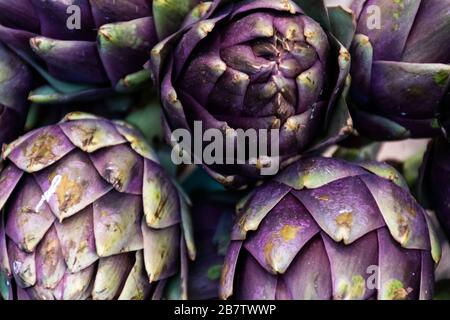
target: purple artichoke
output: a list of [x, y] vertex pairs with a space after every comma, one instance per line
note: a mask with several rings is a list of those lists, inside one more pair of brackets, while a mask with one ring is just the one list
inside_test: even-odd
[[440, 247], [433, 230], [428, 224], [426, 213], [410, 194], [404, 181], [394, 169], [385, 164], [372, 162], [353, 164], [341, 160], [324, 158], [309, 158], [295, 163], [274, 179], [259, 187], [238, 205], [238, 217], [233, 227], [230, 246], [226, 257], [222, 275], [220, 295], [223, 299], [233, 296], [239, 299], [430, 299], [433, 293], [434, 265], [440, 258]]
[[[350, 80], [348, 76], [350, 61], [349, 53], [330, 31], [330, 23], [326, 9], [322, 1], [269, 1], [265, 0], [239, 1], [216, 0], [202, 5], [203, 13], [190, 18], [183, 29], [155, 46], [152, 52], [151, 66], [160, 91], [167, 133], [171, 135], [176, 129], [184, 129], [195, 133], [194, 122], [201, 121], [203, 132], [209, 129], [218, 129], [226, 140], [235, 139], [239, 129], [274, 130], [279, 133], [279, 157], [282, 166], [301, 154], [312, 151], [338, 140], [351, 131], [351, 123], [344, 97]], [[226, 160], [206, 166], [211, 175], [224, 184], [231, 186], [243, 184], [247, 180], [260, 178], [264, 159], [259, 158], [254, 162], [224, 164]], [[251, 138], [248, 144], [260, 145], [260, 138]], [[234, 146], [234, 156], [239, 149], [236, 142]], [[200, 155], [187, 150], [196, 157]]]
[[0, 207], [2, 211], [0, 227], [0, 290], [5, 299], [133, 299], [160, 298], [167, 279], [181, 270], [183, 282], [182, 294], [186, 297], [187, 252], [192, 259], [195, 255], [186, 200], [160, 166], [151, 149], [145, 144], [137, 131], [124, 123], [110, 121], [87, 114], [73, 113], [57, 124], [32, 131], [9, 145], [2, 154], [7, 163], [0, 176]]
[[31, 73], [27, 66], [13, 53], [9, 50], [0, 42], [0, 146], [11, 141], [18, 136], [23, 128], [28, 108], [27, 96], [32, 87], [33, 82]]
[[79, 98], [90, 98], [111, 93], [114, 86], [117, 91], [131, 90], [150, 78], [148, 72], [142, 70], [143, 64], [148, 60], [151, 49], [157, 42], [176, 30], [196, 1], [190, 0], [151, 1], [147, 0], [19, 0], [15, 1], [0, 0], [0, 39], [35, 66], [57, 90], [56, 94], [47, 96], [40, 94], [36, 96], [39, 100], [67, 100]]
[[[448, 107], [450, 103], [450, 31], [450, 0], [404, 0], [400, 1], [384, 0], [354, 0], [351, 6], [357, 19], [356, 32], [351, 49], [352, 59], [351, 75], [353, 79], [351, 93], [352, 114], [356, 129], [362, 134], [370, 138], [378, 140], [429, 137], [440, 133], [441, 126], [448, 129]], [[348, 14], [344, 20], [351, 25], [351, 18]], [[346, 15], [343, 10], [334, 9], [341, 12], [342, 18]]]

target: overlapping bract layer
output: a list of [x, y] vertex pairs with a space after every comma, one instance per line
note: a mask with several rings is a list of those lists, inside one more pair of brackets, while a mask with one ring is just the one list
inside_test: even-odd
[[411, 137], [428, 137], [438, 134], [441, 126], [448, 127], [448, 108], [450, 101], [450, 22], [448, 18], [450, 10], [450, 0], [433, 0], [421, 1], [405, 0], [401, 1], [381, 0], [353, 0], [352, 8], [357, 20], [357, 27], [351, 50], [353, 86], [351, 94], [355, 107], [353, 114], [355, 126], [362, 134], [377, 140], [400, 139]]
[[18, 136], [23, 128], [28, 108], [27, 96], [33, 85], [32, 75], [30, 71], [23, 61], [8, 49], [0, 42], [0, 146], [11, 141]]
[[320, 158], [310, 158], [298, 162], [289, 167], [276, 178], [255, 190], [239, 205], [239, 216], [234, 226], [221, 280], [221, 298], [233, 296], [240, 299], [431, 299], [433, 292], [434, 261], [439, 261], [440, 248], [433, 231], [428, 225], [426, 213], [413, 198], [402, 179], [395, 170], [384, 164], [368, 162], [357, 165], [334, 159]]
[[[0, 177], [0, 206], [2, 210], [0, 230], [0, 268], [2, 295], [7, 299], [134, 299], [157, 298], [161, 296], [165, 280], [181, 270], [185, 282], [187, 262], [187, 251], [192, 259], [195, 255], [186, 201], [159, 164], [153, 152], [135, 129], [121, 122], [113, 122], [87, 114], [74, 113], [69, 115], [59, 124], [35, 130], [13, 142], [4, 151], [3, 156], [8, 162]], [[186, 298], [186, 286], [183, 281], [182, 295]]]
[[38, 69], [60, 80], [88, 86], [81, 88], [72, 88], [63, 93], [74, 95], [78, 92], [84, 98], [107, 93], [105, 88], [118, 85], [124, 89], [134, 86], [136, 78], [126, 76], [140, 71], [148, 58], [150, 50], [158, 41], [176, 30], [194, 4], [195, 0], [177, 1], [122, 0], [69, 0], [20, 0], [14, 1], [0, 0], [0, 39], [23, 56], [38, 64]]
[[[168, 134], [179, 128], [193, 130], [193, 121], [201, 121], [203, 130], [219, 129], [227, 141], [236, 139], [238, 129], [278, 130], [281, 164], [305, 151], [337, 140], [351, 130], [351, 122], [346, 115], [346, 107], [343, 95], [349, 69], [350, 58], [348, 52], [327, 29], [313, 18], [329, 26], [328, 16], [322, 1], [229, 1], [217, 0], [205, 6], [203, 16], [197, 20], [193, 19], [183, 30], [158, 44], [152, 51], [152, 66], [160, 91]], [[226, 185], [239, 185], [242, 180], [260, 177], [260, 170], [265, 160], [259, 158], [255, 163], [223, 165], [219, 163], [208, 167], [211, 174]], [[340, 122], [333, 127], [333, 132], [319, 143], [331, 121], [332, 115], [341, 112]], [[258, 145], [260, 138], [250, 140], [249, 144]]]

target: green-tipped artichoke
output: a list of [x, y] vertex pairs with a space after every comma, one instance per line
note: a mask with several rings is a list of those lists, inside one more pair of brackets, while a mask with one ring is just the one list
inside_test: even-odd
[[160, 166], [154, 154], [136, 130], [122, 122], [113, 122], [87, 114], [73, 113], [57, 124], [32, 131], [9, 145], [2, 154], [7, 163], [0, 176], [0, 207], [2, 211], [0, 227], [0, 287], [2, 296], [6, 299], [134, 299], [159, 298], [162, 294], [166, 280], [178, 272], [182, 275], [182, 297], [186, 298], [187, 255], [193, 259], [195, 255], [186, 200]]
[[76, 99], [90, 99], [120, 91], [125, 91], [135, 88], [150, 78], [148, 72], [142, 70], [143, 64], [148, 60], [151, 49], [157, 42], [176, 30], [183, 21], [185, 16], [195, 4], [196, 0], [53, 0], [0, 0], [0, 39], [27, 60], [55, 87], [56, 91], [40, 91], [32, 96], [36, 101], [45, 102], [66, 101]]
[[394, 140], [408, 138], [430, 137], [439, 134], [442, 129], [449, 130], [450, 82], [450, 0], [352, 0], [350, 6], [354, 15], [339, 7], [330, 9], [334, 16], [339, 17], [337, 28], [343, 25], [353, 26], [355, 33], [350, 52], [352, 56], [351, 74], [353, 79], [351, 93], [352, 115], [356, 129], [362, 134], [372, 139], [381, 140]]
[[222, 298], [259, 299], [432, 299], [434, 282], [434, 263], [440, 259], [440, 246], [425, 212], [411, 195], [403, 179], [394, 169], [382, 163], [366, 162], [358, 165], [335, 159], [321, 158], [310, 158], [295, 163], [273, 180], [254, 190], [238, 207], [239, 214], [232, 231], [231, 242], [223, 269], [220, 294]]

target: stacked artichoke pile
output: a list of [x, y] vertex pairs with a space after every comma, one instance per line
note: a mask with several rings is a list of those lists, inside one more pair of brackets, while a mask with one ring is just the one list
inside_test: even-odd
[[[435, 270], [450, 236], [450, 124], [450, 0], [234, 0], [121, 0], [0, 0], [0, 143], [3, 149], [0, 164], [0, 295], [5, 300], [152, 299], [189, 299], [349, 300], [429, 300], [435, 295]], [[380, 162], [382, 142], [409, 138], [429, 138], [429, 147], [409, 162]], [[450, 274], [440, 273], [436, 279], [450, 279]], [[202, 158], [209, 151], [214, 161]]]

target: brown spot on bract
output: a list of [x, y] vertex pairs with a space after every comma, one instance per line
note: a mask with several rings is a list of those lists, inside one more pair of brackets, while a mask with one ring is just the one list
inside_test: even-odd
[[108, 182], [114, 186], [117, 190], [122, 191], [123, 191], [124, 179], [124, 175], [122, 171], [118, 168], [116, 167], [114, 168], [106, 168], [105, 173], [105, 177]]
[[160, 191], [158, 191], [155, 196], [155, 200], [158, 201], [158, 205], [152, 218], [151, 221], [148, 221], [152, 224], [155, 223], [157, 221], [162, 219], [162, 215], [165, 207], [168, 200], [168, 196], [164, 196], [163, 198]]
[[44, 257], [45, 264], [55, 266], [56, 264], [56, 258], [58, 251], [59, 244], [57, 240], [53, 238], [53, 240], [47, 242], [44, 249], [45, 254]]
[[26, 252], [30, 253], [32, 252], [31, 248], [31, 244], [35, 241], [36, 237], [33, 235], [26, 235], [24, 238], [24, 242], [22, 246], [21, 245], [21, 249], [25, 251]]
[[410, 228], [408, 219], [402, 216], [399, 216], [398, 221], [397, 219], [398, 229], [399, 236], [405, 240], [405, 241], [409, 238]]
[[28, 169], [37, 165], [45, 165], [51, 162], [56, 156], [53, 151], [53, 147], [58, 145], [60, 143], [58, 139], [53, 135], [47, 134], [49, 133], [44, 133], [30, 145], [29, 145], [25, 151], [25, 155], [28, 160]]
[[136, 290], [137, 291], [135, 295], [130, 299], [133, 300], [140, 300], [138, 301], [144, 300], [145, 297], [143, 289], [139, 287], [137, 287]]
[[88, 248], [88, 242], [85, 240], [83, 240], [80, 244], [78, 248], [77, 253], [81, 253], [85, 252]]
[[56, 193], [59, 205], [60, 212], [66, 212], [72, 207], [81, 202], [83, 192], [83, 185], [74, 180], [72, 180], [65, 175], [63, 175], [60, 184], [57, 186]]
[[73, 127], [73, 129], [80, 138], [81, 143], [83, 147], [91, 146], [96, 144], [95, 137], [96, 131], [97, 133], [97, 129], [94, 125], [94, 127], [87, 127], [82, 125], [78, 125]]
[[229, 264], [226, 262], [223, 264], [221, 277], [220, 282], [222, 286], [222, 287], [226, 285], [227, 277], [226, 277], [228, 274], [230, 270]]
[[104, 210], [101, 210], [100, 215], [102, 218], [108, 217], [109, 215], [108, 211]]
[[264, 247], [264, 255], [266, 262], [270, 265], [271, 265], [272, 257], [272, 253], [274, 248], [274, 244], [272, 239], [270, 238], [267, 242]]
[[343, 227], [345, 227], [349, 229], [352, 227], [353, 221], [353, 216], [352, 212], [345, 211], [347, 212], [343, 212], [338, 215], [335, 220], [338, 226]]
[[297, 235], [300, 229], [300, 227], [298, 226], [284, 225], [279, 232], [279, 234], [285, 242], [286, 241], [290, 241], [296, 238]]
[[342, 58], [343, 59], [346, 61], [350, 61], [351, 57], [349, 52], [346, 50], [341, 50], [340, 55]]
[[329, 201], [330, 199], [331, 198], [327, 195], [320, 195], [315, 198], [322, 201]]
[[[33, 209], [27, 206], [21, 208], [21, 213], [28, 215], [31, 214], [39, 214], [39, 212], [37, 212]], [[25, 215], [24, 218], [24, 220], [28, 221], [28, 219]]]
[[407, 204], [405, 207], [405, 209], [410, 216], [415, 218], [417, 216], [417, 212], [413, 204]]
[[394, 290], [392, 298], [394, 300], [405, 300], [407, 297], [412, 291], [412, 289], [410, 288], [407, 289], [403, 288], [398, 288]]

